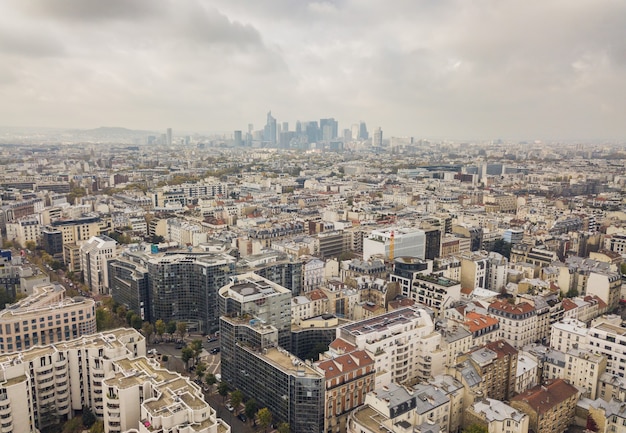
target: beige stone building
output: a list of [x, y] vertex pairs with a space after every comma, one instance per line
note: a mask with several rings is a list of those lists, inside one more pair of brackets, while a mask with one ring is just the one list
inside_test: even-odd
[[0, 353], [6, 353], [22, 351], [38, 345], [46, 345], [60, 342], [96, 333], [95, 301], [90, 298], [79, 297], [65, 298], [65, 289], [59, 285], [46, 285], [34, 286], [33, 294], [5, 309], [0, 312]]
[[536, 433], [563, 433], [574, 418], [575, 409], [578, 398], [578, 390], [572, 385], [562, 379], [557, 379], [548, 381], [512, 398], [510, 405], [514, 408], [528, 415], [529, 417], [529, 428]]
[[527, 433], [529, 430], [529, 416], [522, 412], [515, 409], [503, 402], [502, 401], [486, 398], [474, 402], [464, 413], [464, 425], [468, 426], [473, 424], [477, 424], [486, 427], [489, 433]]

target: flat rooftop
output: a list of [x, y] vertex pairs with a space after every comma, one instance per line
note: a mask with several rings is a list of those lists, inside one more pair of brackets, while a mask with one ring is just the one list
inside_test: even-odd
[[403, 308], [365, 320], [363, 320], [343, 327], [341, 328], [351, 333], [357, 335], [379, 332], [387, 329], [392, 325], [396, 326], [400, 324], [408, 324], [416, 318], [420, 318], [422, 314], [426, 314], [424, 311], [416, 310], [409, 308]]

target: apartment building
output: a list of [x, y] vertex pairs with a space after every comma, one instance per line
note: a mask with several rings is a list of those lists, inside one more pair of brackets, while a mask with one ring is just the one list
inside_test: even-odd
[[7, 236], [6, 234], [7, 239], [18, 242], [21, 246], [25, 247], [27, 243], [31, 242], [39, 245], [41, 236], [41, 226], [38, 220], [31, 216], [22, 218], [16, 221], [6, 223]]
[[518, 351], [504, 340], [498, 340], [484, 345], [458, 357], [459, 363], [468, 360], [473, 364], [480, 375], [484, 384], [487, 397], [499, 400], [507, 400], [514, 395], [518, 360]]
[[582, 345], [586, 343], [588, 330], [583, 322], [581, 322], [574, 319], [565, 319], [561, 322], [554, 323], [551, 328], [550, 339], [550, 347], [562, 352], [566, 352], [576, 345], [582, 347]]
[[391, 382], [402, 384], [409, 384], [423, 381], [432, 376], [443, 372], [445, 350], [441, 347], [441, 334], [436, 331], [431, 317], [424, 309], [414, 308], [402, 308], [379, 316], [355, 322], [338, 328], [336, 337], [359, 349], [369, 351], [376, 363], [376, 387], [387, 385]]
[[488, 274], [489, 259], [487, 255], [476, 252], [462, 254], [460, 257], [461, 261], [461, 285], [465, 288], [487, 288]]
[[537, 318], [535, 308], [530, 304], [526, 302], [521, 302], [517, 304], [512, 304], [504, 300], [497, 300], [488, 305], [488, 313], [495, 317], [499, 320], [501, 335], [509, 344], [516, 348], [520, 348], [537, 340]]
[[587, 348], [594, 353], [602, 355], [607, 358], [606, 369], [607, 373], [618, 376], [622, 378], [626, 377], [626, 329], [613, 323], [606, 319], [600, 319], [600, 321], [589, 329], [587, 333], [587, 346], [582, 346]]
[[375, 362], [365, 350], [356, 350], [349, 353], [314, 363], [314, 367], [325, 375], [325, 419], [324, 432], [345, 432], [348, 414], [354, 409], [364, 404], [367, 393], [374, 391], [375, 377]]
[[3, 431], [24, 432], [33, 432], [72, 418], [85, 407], [91, 407], [96, 415], [104, 420], [104, 431], [108, 433], [120, 433], [124, 431], [132, 431], [144, 433], [163, 430], [185, 433], [199, 432], [206, 433], [229, 432], [231, 427], [216, 418], [214, 410], [204, 400], [200, 388], [186, 378], [163, 369], [152, 360], [146, 359], [145, 338], [135, 329], [119, 329], [41, 347], [35, 347], [20, 353], [0, 355], [0, 374], [3, 380], [0, 384], [0, 409]]
[[486, 428], [488, 432], [521, 433], [527, 433], [529, 430], [529, 416], [522, 412], [515, 409], [503, 402], [495, 399], [486, 398], [474, 402], [465, 412], [464, 421], [465, 426], [477, 424]]
[[329, 310], [329, 299], [323, 291], [319, 290], [314, 290], [303, 295], [291, 297], [291, 323], [297, 325], [301, 322], [309, 318], [321, 315], [327, 313]]
[[590, 402], [588, 410], [589, 416], [595, 425], [597, 433], [626, 433], [626, 406], [622, 400], [615, 400], [605, 401], [600, 399]]
[[81, 270], [83, 271], [83, 278], [90, 291], [97, 294], [108, 294], [107, 279], [107, 260], [116, 256], [116, 250], [117, 242], [113, 239], [104, 235], [92, 237], [80, 247]]
[[391, 383], [386, 386], [367, 394], [365, 404], [352, 412], [349, 417], [347, 429], [347, 433], [371, 433], [383, 431], [392, 432], [404, 432], [411, 428], [418, 432], [449, 432], [450, 414], [450, 400], [445, 394], [434, 386], [429, 384], [420, 384], [411, 389]]
[[607, 361], [606, 357], [602, 355], [596, 354], [586, 349], [578, 348], [574, 347], [566, 352], [565, 357], [565, 375], [563, 378], [580, 390], [581, 396], [592, 399], [596, 399], [599, 382], [606, 369]]
[[0, 311], [0, 353], [9, 353], [27, 350], [34, 346], [52, 344], [96, 333], [95, 301], [90, 298], [79, 297], [65, 298], [65, 290], [61, 285], [48, 285], [35, 286], [31, 295]]
[[578, 390], [572, 385], [562, 379], [555, 379], [544, 383], [513, 397], [510, 401], [510, 405], [517, 410], [526, 414], [529, 418], [529, 428], [536, 433], [563, 433], [574, 418], [576, 403], [578, 400]]

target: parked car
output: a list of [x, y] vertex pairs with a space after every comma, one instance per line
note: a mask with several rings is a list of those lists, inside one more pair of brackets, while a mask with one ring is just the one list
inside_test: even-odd
[[245, 414], [241, 413], [237, 416], [238, 419], [245, 423], [247, 420], [247, 416], [246, 418]]
[[231, 412], [235, 411], [234, 410], [234, 407], [232, 406], [230, 402], [227, 402], [226, 405], [227, 410]]
[[214, 337], [212, 338], [207, 338], [207, 343], [210, 343], [218, 341], [218, 338]]
[[216, 354], [220, 352], [220, 347], [216, 347], [212, 349], [210, 353], [212, 354]]

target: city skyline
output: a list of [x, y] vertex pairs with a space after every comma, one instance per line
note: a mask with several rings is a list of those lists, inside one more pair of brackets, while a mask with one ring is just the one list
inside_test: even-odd
[[101, 2], [65, 0], [59, 2], [10, 0], [0, 5], [0, 59], [5, 67], [0, 73], [2, 127], [96, 128], [100, 126], [117, 126], [135, 129], [213, 132], [245, 131], [249, 122], [261, 129], [269, 109], [279, 123], [313, 120], [334, 116], [341, 131], [362, 120], [373, 130], [380, 126], [385, 137], [406, 136], [464, 139], [624, 139], [626, 130], [621, 114], [626, 111], [624, 74], [626, 66], [626, 4], [606, 0], [565, 4], [555, 0], [533, 4], [487, 0], [481, 3], [409, 1], [390, 6], [377, 1], [292, 2], [281, 0], [267, 2], [225, 1], [155, 2], [143, 0]]

